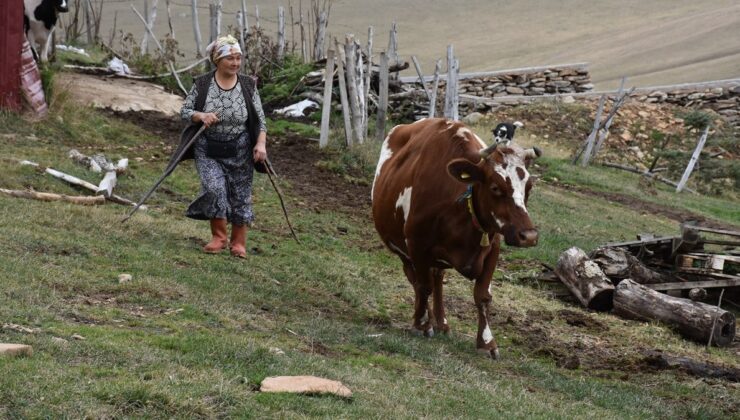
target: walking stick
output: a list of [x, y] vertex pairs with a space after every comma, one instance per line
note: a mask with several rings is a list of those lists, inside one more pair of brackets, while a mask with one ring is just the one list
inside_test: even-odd
[[273, 168], [271, 163], [269, 159], [266, 159], [265, 161], [267, 168], [266, 172], [271, 183], [277, 194], [279, 198], [280, 202], [284, 215], [292, 236], [298, 244], [301, 244], [290, 222], [287, 211], [281, 191], [273, 178], [273, 174], [277, 179], [277, 175]]
[[[164, 180], [168, 176], [172, 173], [177, 165], [175, 164], [164, 173], [161, 177], [154, 185], [139, 201], [136, 205], [131, 211], [125, 218], [121, 220], [121, 224], [122, 223], [126, 222], [140, 207], [153, 193]], [[195, 141], [202, 133], [206, 127], [204, 124], [189, 141], [172, 162], [179, 162], [180, 160]]]

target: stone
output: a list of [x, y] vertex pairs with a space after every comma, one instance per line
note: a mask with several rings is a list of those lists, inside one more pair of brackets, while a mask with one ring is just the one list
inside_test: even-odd
[[68, 340], [58, 337], [52, 337], [51, 341], [55, 344], [59, 346], [64, 347], [68, 346], [69, 343]]
[[281, 392], [305, 394], [333, 394], [345, 398], [352, 398], [352, 391], [339, 381], [330, 380], [313, 376], [279, 376], [277, 377], [268, 377], [263, 380], [260, 387], [261, 392], [277, 393]]
[[464, 123], [472, 125], [472, 124], [476, 124], [485, 116], [481, 113], [477, 112], [472, 112], [463, 118], [462, 120]]
[[28, 345], [18, 344], [0, 343], [0, 355], [15, 356], [32, 356], [33, 352], [32, 347]]
[[594, 86], [592, 83], [588, 83], [584, 84], [580, 84], [578, 87], [579, 91], [589, 90], [593, 90]]
[[562, 97], [562, 103], [569, 104], [571, 104], [575, 102], [575, 98], [573, 96], [569, 95]]
[[70, 337], [73, 338], [71, 339], [83, 341], [87, 339], [86, 338], [78, 334], [74, 334]]
[[121, 283], [126, 283], [131, 281], [132, 280], [132, 276], [131, 274], [123, 273], [118, 275], [118, 282]]
[[285, 352], [279, 348], [275, 347], [271, 347], [270, 346], [269, 351], [271, 354], [280, 355], [285, 355]]
[[631, 141], [633, 138], [632, 134], [628, 131], [623, 131], [620, 135], [621, 138], [626, 141]]
[[516, 95], [520, 95], [524, 94], [524, 90], [523, 89], [518, 87], [511, 86], [506, 88], [506, 92], [510, 94]]

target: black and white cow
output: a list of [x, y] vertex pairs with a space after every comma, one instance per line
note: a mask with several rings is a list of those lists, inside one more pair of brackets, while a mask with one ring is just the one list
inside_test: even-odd
[[512, 123], [506, 122], [498, 124], [493, 130], [494, 143], [500, 143], [504, 142], [507, 143], [513, 140], [514, 135], [516, 128], [524, 126], [520, 121], [516, 121]]
[[[34, 56], [42, 62], [47, 62], [50, 38], [50, 35], [57, 21], [58, 13], [63, 13], [68, 11], [68, 4], [67, 0], [24, 0], [24, 30], [27, 38], [34, 52]], [[40, 57], [34, 46], [34, 44], [38, 44], [41, 49]]]

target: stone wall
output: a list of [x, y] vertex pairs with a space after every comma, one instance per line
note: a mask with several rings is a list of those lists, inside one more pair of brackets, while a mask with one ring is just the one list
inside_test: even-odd
[[688, 108], [710, 109], [718, 113], [729, 123], [735, 127], [740, 128], [740, 79], [735, 81], [717, 82], [709, 86], [698, 85], [693, 87], [687, 86], [683, 88], [679, 87], [658, 89], [651, 89], [649, 93], [645, 91], [637, 92], [633, 95], [633, 99], [648, 103], [668, 103]]

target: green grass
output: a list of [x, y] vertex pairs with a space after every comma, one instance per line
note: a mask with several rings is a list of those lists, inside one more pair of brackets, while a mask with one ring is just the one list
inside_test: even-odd
[[[301, 246], [290, 240], [275, 194], [264, 176], [255, 176], [256, 227], [249, 232], [248, 246], [261, 250], [244, 261], [221, 255], [204, 255], [199, 249], [208, 237], [208, 224], [183, 217], [183, 211], [198, 189], [198, 178], [189, 162], [178, 169], [149, 203], [151, 207], [123, 225], [119, 222], [128, 209], [117, 205], [90, 207], [0, 197], [0, 279], [0, 321], [41, 329], [34, 335], [0, 329], [0, 342], [27, 343], [35, 348], [30, 358], [0, 358], [0, 417], [138, 417], [427, 418], [724, 418], [735, 415], [740, 399], [736, 388], [720, 381], [702, 381], [672, 372], [657, 373], [630, 371], [628, 375], [586, 363], [576, 371], [557, 367], [554, 358], [531, 344], [536, 335], [545, 337], [547, 346], [569, 352], [594, 343], [614, 360], [636, 361], [639, 348], [654, 348], [711, 362], [737, 365], [737, 357], [730, 349], [705, 350], [659, 325], [623, 321], [608, 314], [588, 314], [608, 327], [608, 332], [579, 329], [564, 322], [556, 313], [570, 306], [510, 279], [527, 273], [535, 261], [552, 262], [565, 247], [577, 245], [585, 249], [651, 229], [675, 234], [676, 223], [541, 183], [534, 192], [529, 209], [543, 233], [541, 246], [528, 250], [504, 249], [503, 270], [498, 272], [493, 294], [493, 329], [502, 348], [503, 360], [494, 362], [477, 355], [474, 346], [475, 325], [470, 283], [453, 273], [446, 288], [452, 334], [426, 340], [409, 332], [413, 294], [395, 257], [379, 247], [368, 213], [317, 212], [300, 205], [289, 184], [284, 186]], [[158, 139], [133, 126], [66, 103], [59, 97], [47, 121], [33, 123], [12, 114], [0, 114], [1, 188], [30, 188], [73, 195], [87, 194], [15, 161], [24, 158], [97, 182], [97, 177], [66, 158], [69, 148], [132, 159], [129, 173], [119, 178], [118, 193], [135, 199], [154, 181], [167, 160]], [[259, 381], [268, 376], [306, 374], [341, 380], [354, 391], [354, 399], [258, 393]], [[546, 160], [551, 175], [582, 185], [595, 178], [599, 168], [581, 178]], [[131, 283], [118, 284], [119, 273], [133, 274]], [[537, 313], [554, 314], [550, 322], [537, 317]]]

